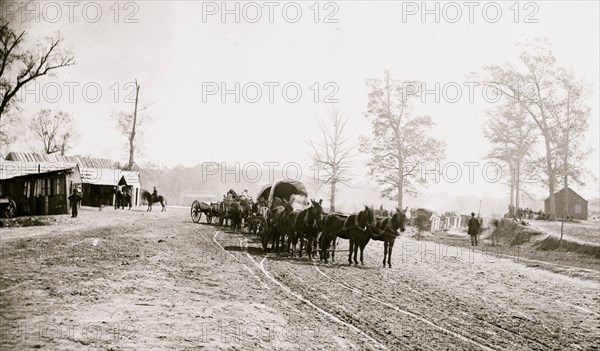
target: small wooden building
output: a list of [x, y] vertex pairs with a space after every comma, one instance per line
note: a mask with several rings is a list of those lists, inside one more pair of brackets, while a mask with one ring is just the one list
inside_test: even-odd
[[80, 189], [82, 198], [81, 205], [97, 207], [101, 205], [108, 206], [114, 206], [117, 188], [130, 191], [132, 198], [132, 205], [137, 206], [141, 205], [141, 186], [139, 172], [131, 172], [119, 170], [119, 164], [107, 159], [78, 156], [65, 156], [18, 152], [9, 152], [4, 163], [7, 167], [7, 172], [12, 174], [21, 175], [32, 173], [40, 173], [40, 170], [31, 172], [31, 169], [53, 170], [77, 167], [81, 178], [81, 184]]
[[[588, 220], [588, 201], [571, 189], [571, 188], [567, 187], [555, 193], [555, 200], [556, 218], [562, 218], [566, 215], [572, 216], [576, 219], [584, 220]], [[550, 213], [550, 202], [549, 197], [544, 200], [544, 208], [546, 213]], [[568, 203], [568, 208], [566, 212], [564, 207], [565, 203]]]
[[6, 163], [2, 163], [2, 172], [0, 172], [0, 195], [9, 197], [15, 201], [17, 207], [16, 212], [16, 216], [33, 215], [45, 215], [70, 214], [70, 203], [68, 198], [74, 188], [80, 189], [81, 183], [81, 177], [77, 166], [56, 170], [46, 171], [42, 172], [40, 167], [38, 173], [32, 172], [22, 172], [22, 175], [16, 175], [6, 172]]

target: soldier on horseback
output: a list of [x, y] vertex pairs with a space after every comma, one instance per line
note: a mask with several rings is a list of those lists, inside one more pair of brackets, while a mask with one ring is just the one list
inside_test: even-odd
[[158, 193], [156, 187], [153, 187], [152, 200], [152, 202], [158, 202]]

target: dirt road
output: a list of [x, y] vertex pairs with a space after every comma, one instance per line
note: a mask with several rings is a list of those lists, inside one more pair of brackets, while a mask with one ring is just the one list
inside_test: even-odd
[[192, 223], [187, 210], [171, 209], [167, 213], [84, 209], [78, 219], [60, 218], [51, 226], [1, 229], [0, 310], [0, 350], [36, 349], [41, 350], [253, 350], [257, 349], [294, 350], [584, 350], [598, 350], [600, 339], [600, 299], [598, 283], [531, 267], [514, 260], [403, 237], [395, 243], [392, 269], [379, 268], [383, 249], [378, 241], [367, 246], [364, 267], [347, 266], [342, 252], [336, 263], [326, 265], [304, 259], [282, 257], [263, 253], [256, 238], [217, 227]]

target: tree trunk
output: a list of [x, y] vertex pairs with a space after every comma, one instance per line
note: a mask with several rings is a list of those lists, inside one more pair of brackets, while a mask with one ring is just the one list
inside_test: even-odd
[[134, 141], [136, 133], [137, 118], [138, 100], [140, 86], [135, 80], [136, 88], [136, 96], [135, 101], [133, 118], [132, 129], [129, 140], [130, 149], [129, 152], [129, 162], [127, 168], [130, 171], [132, 171], [134, 167], [134, 160], [135, 146]]
[[514, 195], [515, 181], [515, 177], [514, 170], [511, 170], [510, 175], [511, 179], [510, 180], [510, 205], [511, 207], [514, 206]]
[[336, 181], [332, 181], [331, 185], [330, 198], [330, 213], [336, 212], [335, 211], [335, 207], [336, 189]]
[[560, 242], [562, 244], [563, 235], [564, 223], [569, 212], [569, 192], [566, 190], [568, 186], [568, 159], [569, 143], [569, 139], [570, 121], [568, 116], [567, 119], [567, 123], [565, 143], [564, 147], [563, 172], [564, 172], [563, 177], [563, 184], [565, 191], [563, 192], [564, 196], [563, 205], [563, 217], [561, 225]]
[[[399, 157], [398, 165], [399, 173], [398, 177], [399, 179], [397, 187], [398, 187], [397, 210], [402, 212], [403, 206], [403, 163], [401, 159], [401, 157]], [[402, 156], [399, 152], [399, 156]]]
[[515, 188], [516, 192], [515, 201], [515, 205], [517, 212], [520, 207], [520, 162], [517, 162], [515, 180]]
[[555, 192], [555, 172], [552, 166], [551, 153], [551, 147], [549, 137], [544, 135], [545, 140], [546, 154], [546, 163], [548, 176], [549, 204], [548, 216], [548, 220], [554, 221], [556, 219]]

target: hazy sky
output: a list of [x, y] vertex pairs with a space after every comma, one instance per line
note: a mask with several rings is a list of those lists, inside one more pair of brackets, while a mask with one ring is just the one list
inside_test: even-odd
[[[41, 108], [62, 109], [75, 117], [80, 137], [73, 148], [78, 153], [121, 160], [127, 160], [113, 115], [121, 111], [132, 111], [133, 103], [123, 101], [133, 91], [129, 83], [137, 78], [141, 85], [141, 106], [147, 105], [153, 122], [145, 127], [144, 154], [138, 159], [169, 165], [192, 165], [206, 161], [241, 162], [296, 162], [308, 167], [309, 142], [317, 132], [317, 116], [324, 116], [327, 110], [326, 96], [339, 100], [338, 107], [348, 117], [353, 138], [369, 133], [369, 125], [363, 116], [367, 102], [366, 78], [381, 77], [386, 67], [400, 80], [424, 80], [428, 89], [446, 86], [448, 99], [456, 96], [452, 86], [462, 86], [462, 96], [456, 104], [428, 96], [427, 102], [415, 104], [416, 112], [430, 115], [436, 124], [432, 134], [447, 141], [446, 162], [483, 162], [489, 146], [482, 133], [486, 110], [494, 105], [484, 100], [481, 90], [475, 89], [473, 102], [469, 101], [467, 73], [481, 70], [484, 65], [517, 60], [519, 51], [515, 44], [545, 35], [552, 41], [559, 64], [571, 68], [590, 85], [594, 95], [589, 100], [592, 116], [587, 142], [594, 150], [588, 162], [589, 169], [598, 177], [599, 83], [599, 7], [596, 1], [555, 1], [520, 3], [518, 17], [513, 2], [475, 2], [471, 24], [468, 7], [458, 3], [463, 16], [455, 23], [456, 7], [439, 1], [439, 24], [432, 13], [422, 20], [421, 2], [354, 1], [322, 3], [307, 2], [239, 3], [239, 24], [232, 13], [222, 19], [221, 2], [163, 1], [144, 1], [136, 3], [78, 3], [69, 19], [69, 6], [62, 3], [37, 3], [44, 17], [36, 21], [31, 14], [22, 25], [30, 31], [31, 38], [47, 36], [59, 30], [76, 57], [76, 66], [60, 70], [55, 77], [40, 80], [40, 96], [44, 88], [49, 97], [54, 95], [56, 84], [61, 86], [62, 98], [53, 103], [42, 97], [38, 104], [30, 93], [23, 104], [23, 116], [29, 117]], [[462, 167], [463, 179], [457, 183], [441, 182], [432, 186], [429, 191], [454, 194], [487, 193], [503, 196], [506, 189], [485, 182], [478, 167], [474, 185], [466, 179], [468, 168]], [[235, 102], [234, 94], [203, 96], [203, 86], [234, 89], [237, 81], [240, 85], [240, 102]], [[302, 94], [296, 103], [285, 101], [282, 87], [289, 84], [285, 97], [292, 101], [299, 86]], [[582, 193], [598, 196], [598, 185], [591, 183]], [[357, 158], [357, 174], [362, 177], [366, 172], [362, 159]], [[75, 84], [73, 102], [69, 101], [69, 87], [64, 83]], [[255, 3], [262, 7], [262, 16], [253, 24], [256, 14]], [[262, 96], [253, 104], [257, 86], [261, 87]], [[102, 96], [94, 103], [95, 87], [100, 88]], [[496, 23], [491, 23], [496, 16], [496, 7], [502, 11]], [[103, 11], [95, 24], [97, 5]], [[273, 102], [269, 102], [269, 86], [273, 87]], [[235, 3], [228, 1], [227, 8], [234, 11]], [[303, 13], [296, 19], [296, 4]], [[89, 86], [85, 99], [82, 87]], [[273, 6], [272, 19], [267, 6]], [[317, 7], [320, 19], [315, 24]], [[54, 24], [58, 11], [61, 16]]]

